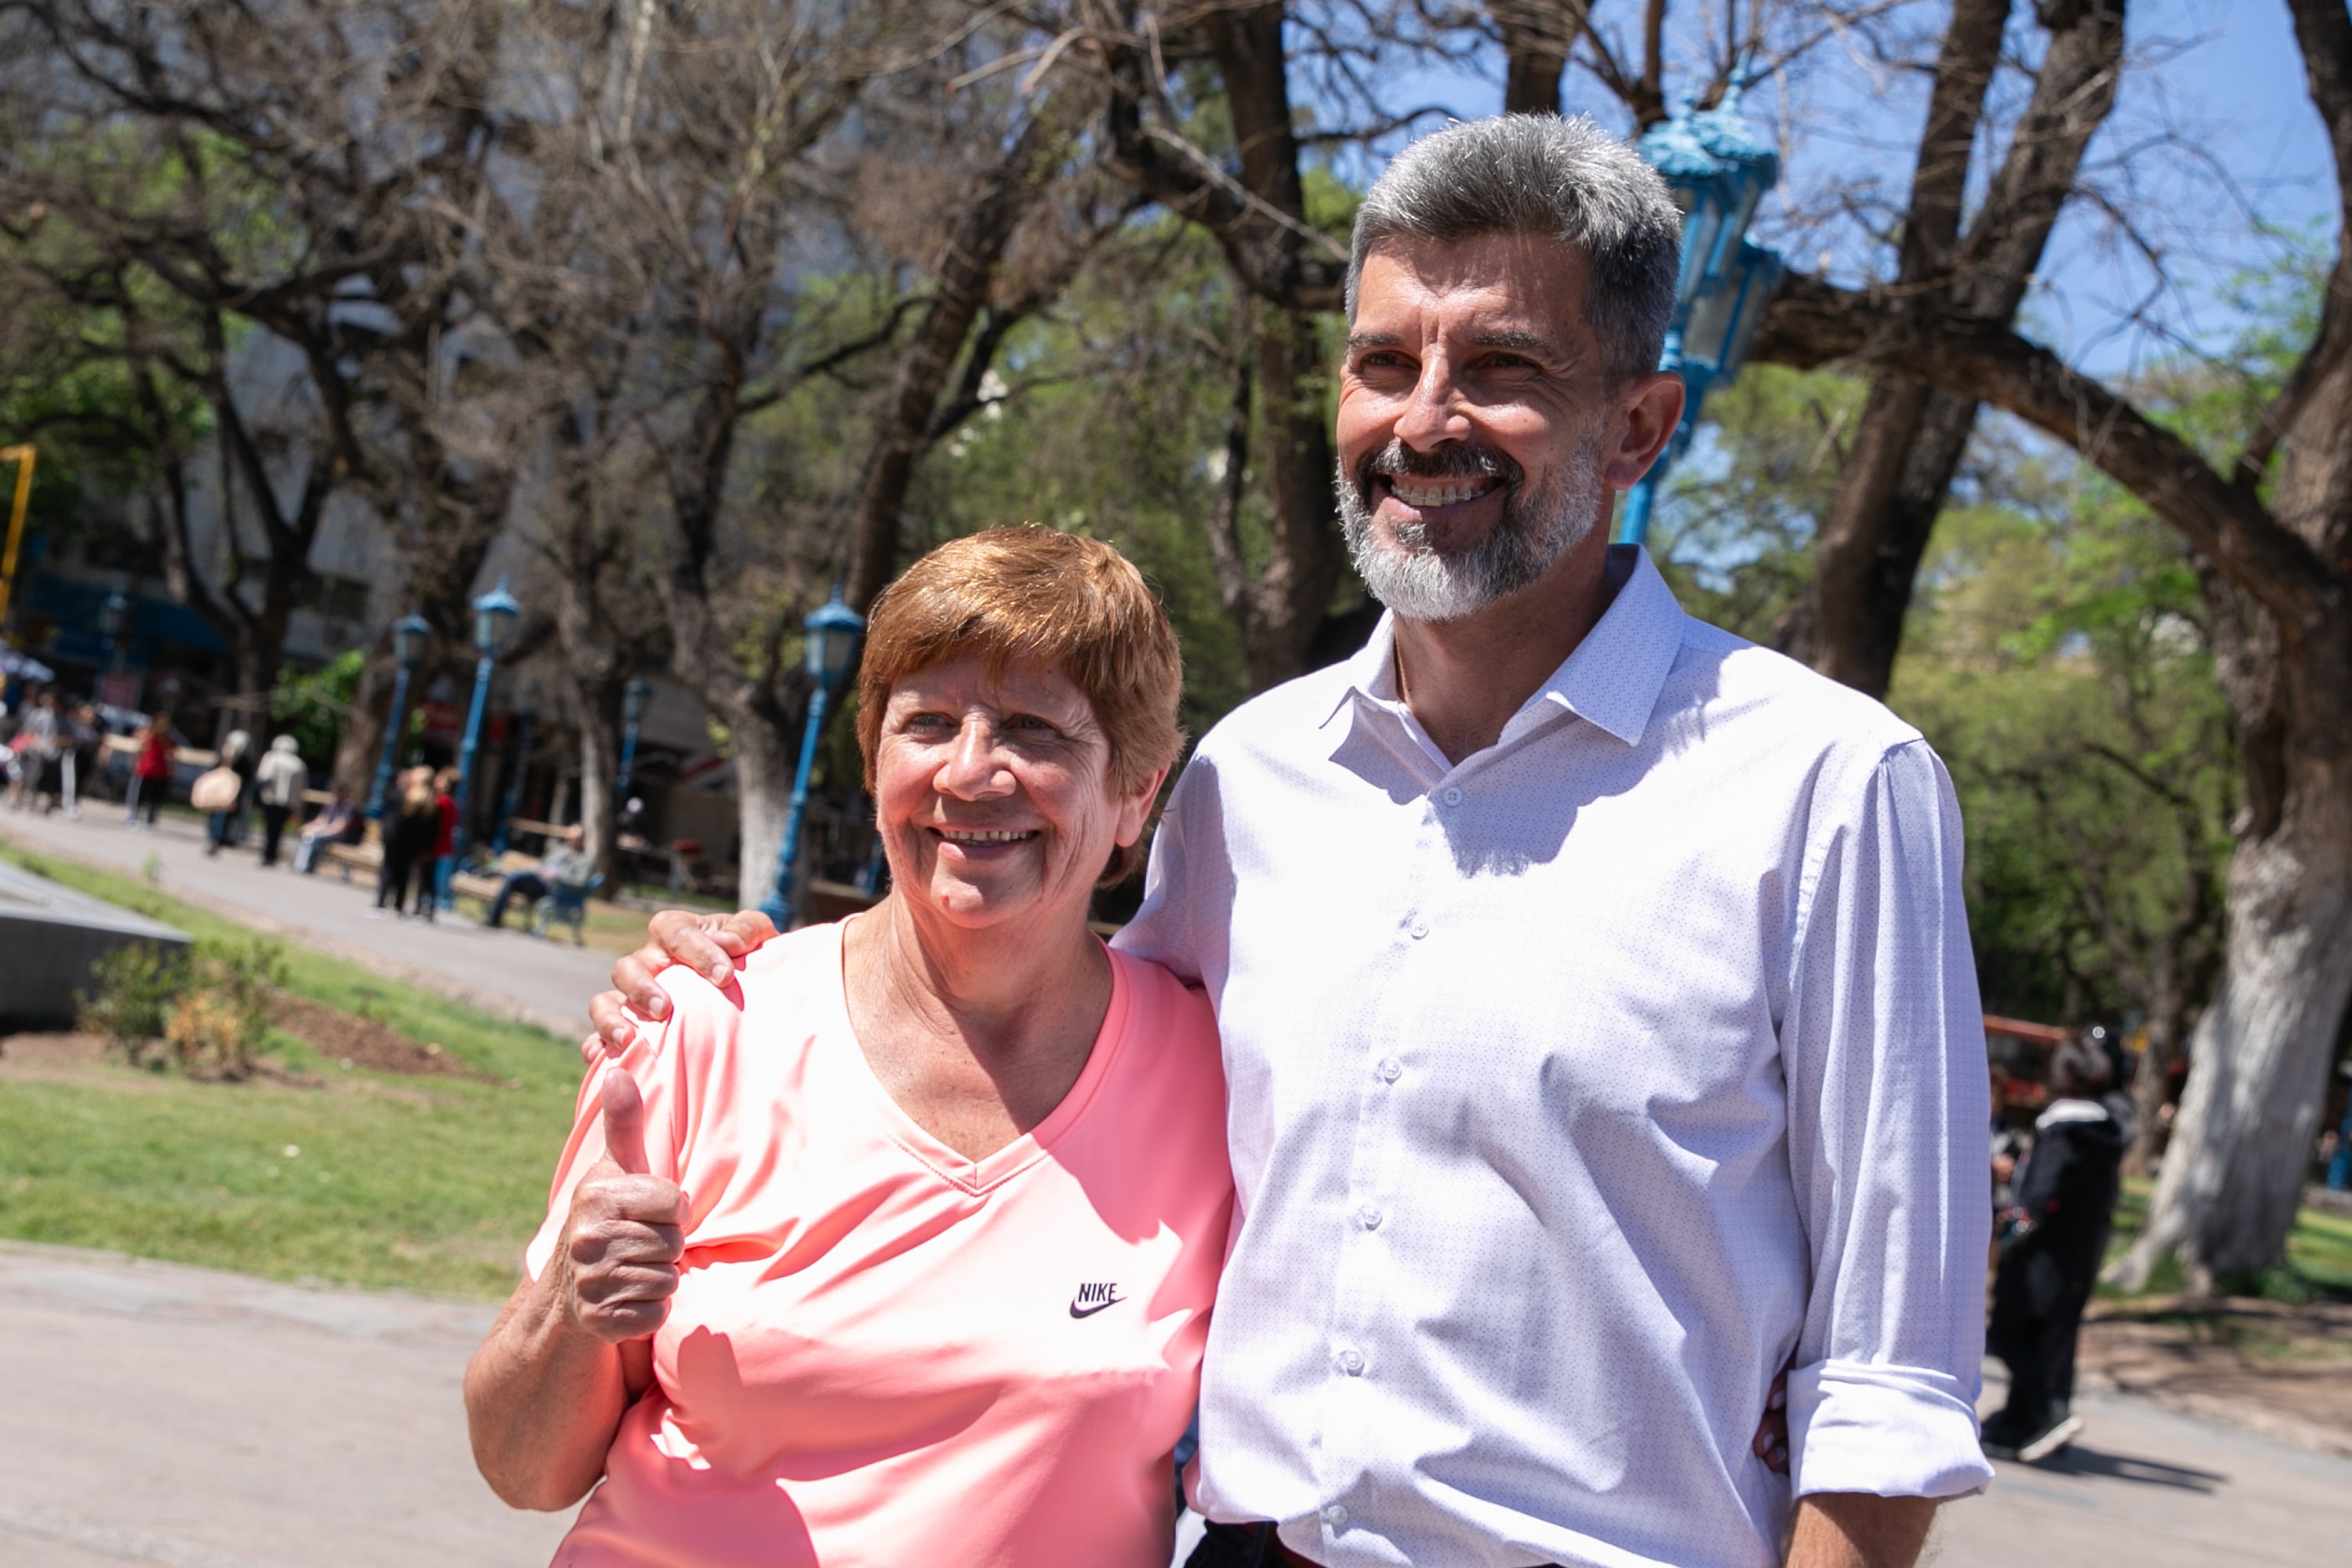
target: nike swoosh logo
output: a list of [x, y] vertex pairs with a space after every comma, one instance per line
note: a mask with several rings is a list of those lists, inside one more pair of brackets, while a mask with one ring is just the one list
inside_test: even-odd
[[1105, 1300], [1083, 1304], [1074, 1300], [1069, 1308], [1069, 1315], [1074, 1319], [1082, 1319], [1089, 1317], [1109, 1307], [1119, 1303], [1128, 1298], [1115, 1295]]

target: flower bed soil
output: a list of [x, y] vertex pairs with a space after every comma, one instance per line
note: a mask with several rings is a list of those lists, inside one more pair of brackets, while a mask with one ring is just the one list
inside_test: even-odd
[[271, 1003], [271, 1021], [275, 1026], [303, 1040], [330, 1063], [395, 1074], [437, 1075], [484, 1079], [485, 1076], [437, 1044], [419, 1042], [380, 1022], [362, 1017], [312, 999], [283, 994]]

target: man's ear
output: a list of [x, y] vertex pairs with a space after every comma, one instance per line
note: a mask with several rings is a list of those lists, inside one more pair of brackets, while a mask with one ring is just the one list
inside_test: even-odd
[[1604, 458], [1603, 481], [1613, 490], [1628, 490], [1640, 481], [1664, 452], [1682, 416], [1687, 394], [1683, 379], [1674, 372], [1655, 372], [1627, 380], [1617, 392], [1618, 437]]

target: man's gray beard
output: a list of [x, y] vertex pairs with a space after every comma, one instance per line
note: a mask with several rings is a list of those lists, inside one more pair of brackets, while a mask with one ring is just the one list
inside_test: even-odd
[[1420, 524], [1400, 525], [1394, 545], [1375, 539], [1370, 500], [1343, 465], [1336, 481], [1340, 521], [1355, 567], [1372, 596], [1405, 619], [1439, 623], [1464, 618], [1536, 582], [1558, 559], [1585, 538], [1599, 513], [1603, 483], [1600, 450], [1604, 431], [1595, 429], [1580, 441], [1575, 452], [1539, 489], [1507, 494], [1501, 518], [1486, 538], [1465, 551], [1444, 552], [1431, 547]]

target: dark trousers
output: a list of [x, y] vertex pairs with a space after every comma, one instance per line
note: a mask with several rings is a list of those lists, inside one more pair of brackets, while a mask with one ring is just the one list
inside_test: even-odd
[[169, 779], [149, 779], [139, 782], [140, 794], [133, 810], [143, 813], [145, 821], [151, 828], [156, 826], [159, 812], [169, 786]]
[[406, 854], [395, 854], [388, 848], [381, 864], [376, 908], [389, 906], [396, 912], [405, 912], [407, 892], [415, 867], [415, 856]]
[[541, 877], [532, 871], [518, 871], [506, 876], [489, 908], [486, 923], [494, 928], [500, 926], [510, 901], [517, 898], [535, 901], [548, 896], [549, 887]]
[[263, 819], [264, 836], [261, 863], [264, 867], [274, 866], [277, 861], [283, 834], [291, 815], [290, 806], [264, 805], [261, 808]]
[[437, 879], [441, 858], [437, 856], [419, 856], [414, 865], [416, 911], [427, 921], [433, 921], [437, 905]]
[[2011, 1376], [2007, 1405], [1996, 1419], [2001, 1428], [2029, 1435], [2045, 1428], [2064, 1413], [2071, 1402], [2080, 1323], [2096, 1279], [2091, 1267], [2046, 1256], [2005, 1258], [1996, 1281], [1993, 1310], [1987, 1331], [1987, 1352], [2001, 1360]]

